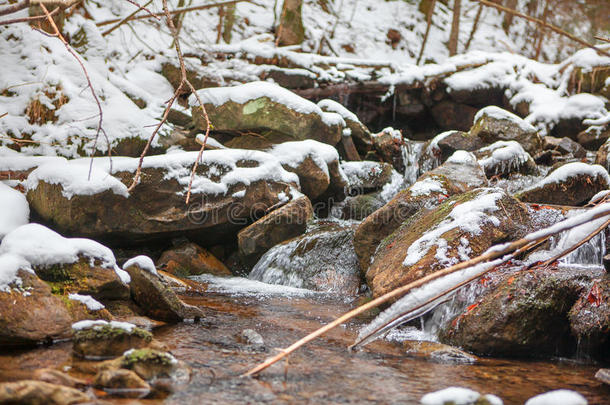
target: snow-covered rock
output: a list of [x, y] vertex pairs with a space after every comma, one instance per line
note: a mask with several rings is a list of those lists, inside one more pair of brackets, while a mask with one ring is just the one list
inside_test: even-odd
[[553, 405], [557, 404], [568, 405], [587, 405], [588, 403], [586, 399], [581, 395], [574, 391], [564, 389], [558, 390], [550, 391], [546, 393], [538, 395], [527, 400], [525, 405]]
[[424, 395], [421, 399], [420, 403], [423, 405], [443, 405], [447, 404], [460, 405], [476, 405], [480, 404], [485, 405], [502, 405], [503, 401], [497, 396], [489, 394], [483, 395], [473, 390], [462, 387], [450, 387]]
[[537, 167], [531, 156], [527, 153], [519, 143], [515, 141], [498, 141], [486, 147], [481, 148], [475, 153], [488, 178], [495, 176], [507, 176], [513, 173], [533, 174], [537, 174]]
[[30, 211], [27, 201], [24, 195], [18, 191], [0, 182], [0, 241], [7, 234], [20, 226], [28, 223]]

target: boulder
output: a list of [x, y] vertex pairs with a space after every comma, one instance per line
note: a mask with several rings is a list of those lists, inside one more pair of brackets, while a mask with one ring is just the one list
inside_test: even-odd
[[300, 235], [306, 231], [307, 223], [313, 216], [313, 210], [310, 200], [305, 196], [301, 196], [289, 202], [280, 208], [275, 210], [242, 230], [237, 234], [239, 253], [249, 261], [257, 262], [264, 253], [277, 244]]
[[184, 303], [178, 297], [168, 286], [163, 283], [161, 278], [156, 272], [152, 272], [150, 268], [144, 264], [139, 262], [129, 263], [124, 264], [124, 269], [128, 272], [131, 278], [130, 288], [132, 298], [142, 309], [146, 315], [154, 319], [169, 322], [178, 322], [184, 319], [202, 319], [204, 315], [199, 308]]
[[360, 268], [364, 275], [370, 264], [372, 255], [381, 241], [396, 230], [402, 223], [410, 218], [421, 209], [434, 207], [450, 196], [461, 193], [474, 188], [487, 185], [487, 180], [483, 171], [473, 155], [466, 152], [458, 152], [443, 165], [423, 175], [409, 188], [400, 192], [386, 204], [370, 215], [358, 226], [354, 238], [354, 247], [359, 260]]
[[488, 144], [498, 141], [517, 141], [530, 155], [534, 155], [542, 149], [542, 140], [533, 126], [514, 114], [495, 106], [490, 106], [479, 110], [474, 118], [474, 123], [470, 131], [470, 135], [479, 137]]
[[579, 351], [586, 354], [590, 357], [604, 361], [610, 360], [610, 275], [606, 273], [602, 278], [594, 280], [591, 287], [583, 291], [578, 300], [569, 312], [569, 316], [571, 331], [577, 338], [579, 342]]
[[[324, 112], [315, 104], [277, 85], [267, 82], [253, 82], [233, 87], [209, 88], [198, 91], [199, 98], [203, 102], [209, 118], [214, 125], [214, 131], [232, 133], [239, 137], [241, 132], [250, 132], [258, 134], [254, 137], [262, 141], [252, 146], [256, 149], [267, 148], [274, 144], [290, 141], [310, 139], [333, 145], [339, 143], [345, 122], [338, 114]], [[196, 127], [203, 130], [207, 123], [203, 120], [197, 98], [191, 95], [189, 102]], [[236, 144], [226, 143], [227, 147], [236, 147]], [[239, 147], [244, 147], [243, 142]]]
[[275, 246], [263, 255], [250, 274], [248, 278], [268, 283], [303, 288], [319, 291], [332, 292], [344, 295], [355, 295], [359, 290], [361, 283], [358, 267], [357, 257], [351, 248], [355, 227], [351, 226], [344, 227], [333, 223], [318, 222], [306, 234]]
[[610, 127], [609, 123], [604, 125], [599, 125], [591, 126], [586, 129], [577, 135], [577, 140], [579, 144], [586, 149], [592, 151], [597, 151], [610, 137]]
[[458, 150], [462, 150], [472, 152], [485, 146], [486, 144], [482, 139], [468, 132], [452, 130], [441, 133], [431, 140], [429, 147], [438, 148], [440, 164], [445, 161]]
[[85, 359], [98, 360], [116, 357], [121, 355], [129, 349], [146, 347], [152, 340], [152, 334], [129, 323], [112, 321], [108, 322], [101, 320], [99, 321], [83, 321], [75, 323], [72, 327], [74, 331], [73, 344], [73, 350], [74, 354]]
[[478, 161], [484, 170], [487, 177], [490, 178], [495, 176], [502, 177], [506, 177], [514, 173], [531, 174], [538, 174], [538, 169], [536, 164], [532, 158], [521, 146], [517, 141], [498, 141], [475, 152]]
[[320, 200], [326, 197], [333, 197], [339, 201], [343, 199], [347, 181], [339, 165], [339, 154], [334, 147], [312, 140], [294, 142], [286, 142], [275, 146], [267, 151], [279, 160], [285, 170], [295, 173], [298, 177], [302, 192], [312, 201]]
[[359, 162], [342, 162], [341, 167], [347, 179], [348, 187], [348, 194], [352, 195], [368, 193], [382, 189], [384, 185], [388, 183], [392, 180], [392, 176], [394, 172], [392, 165], [387, 163], [367, 161]]
[[[37, 277], [32, 271], [21, 268], [16, 268], [14, 273], [13, 281], [4, 285], [4, 279], [0, 291], [0, 344], [4, 347], [12, 346], [31, 345], [38, 343], [71, 337], [71, 329], [72, 319], [63, 300], [52, 293], [51, 287]], [[8, 266], [12, 266], [11, 259], [5, 255], [0, 255], [0, 269], [2, 269], [2, 278], [7, 275]]]
[[32, 375], [32, 379], [52, 384], [58, 385], [62, 385], [67, 387], [76, 388], [83, 388], [87, 386], [87, 381], [76, 378], [69, 375], [61, 371], [50, 368], [42, 368], [34, 371]]
[[178, 360], [169, 353], [159, 351], [150, 349], [137, 349], [126, 352], [118, 361], [121, 368], [134, 371], [139, 377], [147, 381], [158, 379], [168, 378], [180, 382], [186, 382], [190, 379], [191, 371], [190, 367], [183, 362]]
[[389, 127], [377, 134], [373, 134], [372, 139], [374, 148], [381, 160], [392, 165], [398, 173], [405, 173], [406, 163], [404, 160], [403, 147], [407, 144], [400, 131]]
[[406, 356], [441, 363], [448, 363], [471, 364], [478, 361], [477, 357], [451, 346], [435, 342], [416, 340], [406, 340], [401, 343], [406, 351]]
[[563, 354], [571, 354], [575, 347], [575, 342], [570, 333], [570, 327], [567, 317], [569, 311], [592, 278], [588, 271], [564, 269], [556, 270], [543, 268], [505, 275], [495, 288], [491, 288], [442, 330], [439, 335], [442, 342], [458, 346], [480, 355], [519, 357], [543, 356]]
[[443, 100], [433, 106], [430, 110], [432, 117], [438, 126], [443, 130], [453, 130], [468, 131], [477, 112], [477, 108], [450, 100]]
[[610, 177], [605, 169], [599, 165], [591, 165], [580, 162], [572, 162], [564, 165], [556, 169], [539, 182], [517, 194], [515, 196], [522, 201], [531, 203], [565, 205], [577, 206], [585, 204], [597, 193], [610, 187]]
[[502, 190], [495, 188], [479, 188], [453, 197], [432, 210], [422, 210], [407, 220], [389, 236], [382, 241], [375, 252], [372, 263], [366, 272], [366, 280], [374, 296], [380, 296], [396, 288], [414, 281], [434, 272], [477, 256], [498, 242], [515, 238], [522, 230], [522, 224], [518, 223], [519, 218], [528, 218], [525, 206]]
[[28, 202], [42, 219], [64, 233], [104, 240], [123, 247], [157, 239], [162, 239], [178, 235], [190, 237], [199, 242], [215, 244], [232, 238], [236, 230], [244, 226], [251, 217], [279, 203], [284, 195], [297, 187], [298, 177], [284, 170], [276, 158], [264, 152], [236, 150], [205, 151], [194, 177], [190, 205], [185, 204], [192, 164], [197, 158], [197, 151], [147, 157], [144, 161], [140, 183], [129, 193], [126, 186], [132, 181], [139, 159], [125, 158], [112, 159], [112, 171], [106, 158], [95, 159], [91, 179], [87, 181], [88, 169], [84, 160], [45, 165], [34, 170], [28, 177]]
[[25, 380], [16, 382], [0, 383], [0, 403], [5, 404], [51, 405], [66, 405], [91, 403], [92, 399], [87, 395], [79, 390], [61, 385], [52, 384], [40, 381], [28, 380]]
[[[567, 155], [579, 159], [586, 158], [586, 150], [578, 143], [567, 137], [561, 138], [557, 138], [550, 136], [545, 136], [543, 139], [543, 150], [549, 150], [558, 151], [562, 155]], [[596, 150], [601, 146], [601, 142], [595, 149]]]
[[168, 250], [164, 251], [156, 263], [156, 267], [159, 269], [180, 277], [185, 277], [203, 274], [211, 274], [219, 276], [227, 276], [231, 275], [230, 270], [219, 260], [207, 250], [194, 243], [186, 241]]
[[371, 132], [365, 125], [361, 123], [357, 116], [338, 102], [329, 99], [325, 99], [318, 102], [317, 104], [323, 111], [328, 112], [336, 113], [342, 116], [346, 124], [346, 128], [348, 131], [359, 154], [363, 156], [372, 149], [373, 144]]
[[133, 371], [125, 369], [119, 369], [117, 370], [105, 370], [101, 371], [94, 377], [93, 384], [96, 388], [102, 389], [113, 395], [131, 398], [141, 398], [146, 396], [151, 392], [151, 388], [149, 384], [141, 378]]

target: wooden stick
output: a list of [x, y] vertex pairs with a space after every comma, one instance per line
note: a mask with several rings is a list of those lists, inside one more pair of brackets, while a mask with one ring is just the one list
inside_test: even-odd
[[102, 33], [102, 36], [105, 36], [109, 34], [134, 17], [137, 13], [143, 9], [145, 9], [152, 1], [153, 0], [149, 0], [147, 3], [141, 6], [137, 9], [121, 20], [115, 25]]
[[[223, 6], [243, 2], [252, 2], [252, 0], [230, 0], [226, 1], [212, 4], [208, 4], [197, 6], [195, 6], [169, 11], [169, 15], [175, 15], [188, 12]], [[161, 17], [165, 15], [164, 13], [152, 13], [147, 15], [135, 16], [130, 20], [137, 20], [144, 19]], [[96, 23], [97, 27], [116, 23], [121, 21], [121, 18], [117, 18]]]
[[[512, 253], [528, 245], [545, 240], [549, 235], [544, 234], [537, 238], [526, 237], [487, 252], [472, 259], [465, 261], [428, 275], [406, 285], [395, 289], [359, 307], [352, 310], [294, 343], [286, 349], [282, 349], [279, 354], [268, 359], [262, 363], [243, 374], [242, 377], [251, 376], [260, 372], [287, 356], [302, 346], [308, 343], [318, 337], [360, 314], [391, 300], [402, 296], [413, 289], [444, 276], [463, 269], [468, 268], [483, 262], [496, 259]], [[600, 211], [584, 222], [576, 222], [565, 226], [564, 230], [570, 229], [598, 218], [610, 215], [610, 207]]]
[[476, 0], [479, 2], [489, 7], [492, 7], [504, 12], [511, 14], [535, 23], [547, 28], [563, 36], [565, 36], [578, 43], [584, 46], [591, 48], [604, 55], [610, 57], [610, 53], [597, 47], [553, 25], [541, 20], [519, 12], [513, 9], [508, 8], [491, 2], [487, 0]]
[[420, 50], [416, 63], [416, 65], [420, 65], [419, 64], [423, 55], [429, 32], [431, 28], [432, 18], [436, 1], [437, 0], [432, 0], [430, 7], [427, 14], [427, 24], [425, 33]]

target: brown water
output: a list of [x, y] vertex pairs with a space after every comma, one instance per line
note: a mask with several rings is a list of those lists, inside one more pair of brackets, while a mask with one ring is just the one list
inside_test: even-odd
[[[191, 365], [194, 371], [190, 384], [164, 400], [111, 400], [115, 403], [169, 404], [342, 403], [417, 404], [423, 394], [451, 386], [461, 386], [500, 396], [506, 404], [522, 404], [527, 398], [553, 389], [566, 388], [580, 392], [593, 404], [610, 404], [610, 388], [596, 381], [593, 376], [599, 367], [556, 361], [521, 361], [485, 359], [474, 365], [442, 364], [407, 358], [399, 343], [377, 340], [360, 352], [350, 353], [345, 349], [353, 340], [361, 320], [332, 332], [293, 354], [288, 361], [273, 366], [255, 378], [240, 378], [239, 375], [274, 353], [274, 348], [285, 347], [355, 305], [332, 297], [317, 295], [304, 297], [268, 296], [236, 296], [223, 293], [206, 293], [205, 296], [184, 298], [190, 303], [206, 309], [208, 316], [204, 322], [196, 324], [186, 323], [164, 327], [155, 331], [155, 337], [168, 345], [175, 356]], [[60, 368], [71, 365], [70, 342], [65, 342], [46, 348], [0, 355], [0, 381], [26, 378], [35, 368], [46, 367]], [[265, 348], [257, 349], [247, 345], [240, 337], [241, 331], [247, 328], [254, 329], [264, 337]]]

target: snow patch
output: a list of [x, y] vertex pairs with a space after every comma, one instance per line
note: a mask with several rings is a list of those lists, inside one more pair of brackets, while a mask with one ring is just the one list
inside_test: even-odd
[[136, 327], [136, 325], [127, 322], [111, 321], [110, 322], [103, 320], [84, 320], [72, 324], [72, 329], [75, 331], [79, 331], [93, 328], [94, 329], [99, 329], [105, 326], [109, 326], [117, 329], [121, 329], [129, 333], [133, 332]]
[[99, 302], [89, 295], [69, 294], [68, 297], [70, 300], [74, 300], [80, 302], [86, 306], [90, 311], [97, 311], [105, 308], [105, 306]]
[[30, 211], [27, 201], [24, 195], [18, 191], [0, 182], [0, 240], [4, 239], [4, 236], [20, 226], [28, 223]]
[[563, 389], [552, 391], [532, 397], [526, 401], [525, 405], [555, 405], [559, 404], [564, 405], [587, 405], [587, 400], [580, 394], [574, 391]]
[[123, 268], [126, 269], [132, 266], [137, 266], [146, 271], [156, 276], [159, 276], [155, 265], [151, 258], [145, 255], [140, 255], [130, 259], [124, 263]]

